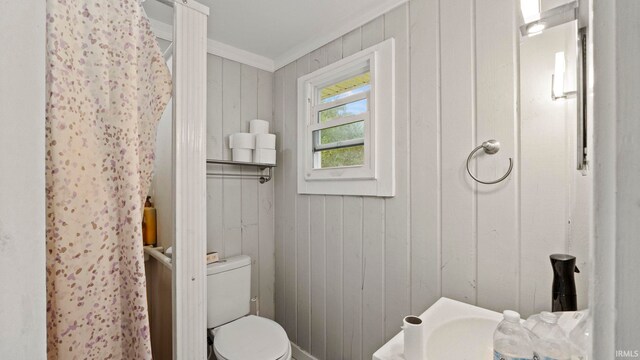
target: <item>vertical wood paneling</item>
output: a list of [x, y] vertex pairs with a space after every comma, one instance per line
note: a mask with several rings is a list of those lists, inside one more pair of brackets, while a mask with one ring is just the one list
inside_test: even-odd
[[385, 218], [385, 203], [376, 198], [366, 197], [363, 201], [364, 212], [363, 221], [363, 282], [362, 286], [363, 296], [363, 313], [362, 318], [363, 340], [363, 357], [369, 358], [385, 340], [384, 330], [385, 304], [385, 256], [384, 242], [385, 236], [385, 222], [380, 220]]
[[326, 47], [322, 47], [316, 50], [315, 50], [309, 54], [310, 58], [310, 71], [312, 72], [325, 66], [327, 62], [326, 51]]
[[343, 348], [342, 359], [362, 359], [362, 306], [363, 270], [362, 253], [363, 245], [362, 241], [363, 231], [363, 201], [362, 197], [345, 196], [343, 202], [343, 261], [344, 265], [343, 280]]
[[403, 317], [410, 313], [410, 279], [409, 208], [410, 204], [409, 167], [410, 154], [409, 149], [409, 133], [410, 129], [409, 116], [409, 77], [410, 63], [409, 59], [408, 6], [400, 6], [385, 15], [385, 38], [395, 38], [396, 54], [396, 77], [395, 128], [396, 176], [396, 197], [385, 199], [385, 279], [391, 279], [385, 283], [385, 338], [388, 339], [395, 335], [402, 324]]
[[[276, 145], [277, 149], [277, 163], [282, 164], [274, 169], [274, 175], [275, 179], [274, 188], [275, 197], [274, 202], [276, 209], [282, 209], [285, 207], [284, 202], [285, 187], [283, 175], [284, 153], [286, 151], [284, 134], [284, 69], [280, 69], [274, 73], [274, 131], [278, 140]], [[284, 252], [285, 248], [284, 239], [284, 211], [275, 211], [275, 218], [275, 307], [275, 318], [278, 323], [284, 326], [285, 312], [285, 296], [284, 292], [285, 276], [285, 259]]]
[[[385, 336], [385, 247], [385, 199], [373, 197], [364, 197], [363, 202], [363, 217], [362, 272], [363, 276], [362, 285], [363, 309], [361, 322], [362, 326], [362, 358], [370, 358], [373, 353], [384, 342]], [[384, 34], [385, 28], [384, 15], [362, 26], [361, 31], [361, 42], [360, 47], [363, 49], [374, 45], [384, 40]]]
[[[285, 318], [284, 327], [291, 341], [295, 342], [297, 338], [297, 266], [296, 218], [296, 191], [285, 191], [281, 211], [284, 217], [283, 233], [285, 246]], [[284, 79], [284, 135], [283, 139], [285, 148], [282, 165], [284, 170], [282, 175], [286, 189], [295, 189], [297, 185], [296, 161], [297, 157], [297, 123], [297, 94], [296, 87], [297, 76], [296, 63], [285, 66]]]
[[[275, 285], [275, 251], [274, 216], [274, 180], [258, 186], [259, 255], [259, 305], [260, 315], [274, 320], [275, 315], [274, 311], [275, 303], [274, 287]], [[273, 78], [273, 74], [262, 70], [258, 70], [258, 95], [257, 110], [258, 118], [270, 121], [270, 131], [274, 133], [275, 123], [273, 119], [273, 91], [274, 87]]]
[[[224, 139], [222, 126], [223, 112], [222, 101], [223, 97], [222, 78], [222, 58], [209, 54], [207, 57], [207, 159], [223, 159]], [[223, 192], [222, 179], [219, 177], [207, 177], [207, 252], [218, 251], [220, 256], [224, 256], [224, 244], [221, 230], [223, 227]], [[213, 172], [222, 172], [222, 166], [216, 165], [208, 165], [207, 170]]]
[[[275, 252], [274, 221], [274, 181], [262, 185], [254, 178], [207, 176], [207, 251], [217, 251], [222, 258], [242, 253], [252, 258], [251, 296], [259, 298], [257, 302], [252, 303], [252, 314], [260, 310], [262, 315], [270, 318], [274, 318]], [[228, 147], [228, 137], [231, 133], [248, 130], [250, 120], [256, 118], [272, 121], [273, 115], [273, 95], [274, 85], [272, 73], [261, 70], [213, 55], [207, 54], [207, 159], [232, 159]], [[208, 165], [208, 170], [214, 173], [218, 172], [255, 174], [257, 170], [238, 166]]]
[[[250, 256], [252, 260], [251, 275], [251, 298], [259, 296], [259, 283], [260, 257], [258, 223], [258, 186], [262, 185], [254, 178], [248, 177], [241, 179], [241, 218], [242, 254]], [[248, 132], [250, 120], [257, 118], [258, 91], [258, 69], [245, 65], [241, 65], [241, 112], [241, 131]], [[249, 174], [253, 175], [257, 174], [257, 170], [252, 168], [242, 168], [242, 174]], [[252, 307], [251, 311], [254, 315], [257, 310], [257, 302], [252, 302]]]
[[[297, 312], [297, 343], [301, 348], [309, 349], [311, 342], [311, 297], [310, 288], [311, 280], [310, 273], [311, 261], [310, 257], [311, 253], [310, 248], [309, 199], [309, 195], [297, 195], [296, 200], [297, 217], [296, 222], [297, 248], [297, 308], [293, 310]], [[296, 63], [297, 76], [300, 77], [310, 72], [310, 56], [306, 55], [299, 59]]]
[[[441, 171], [440, 116], [439, 29], [440, 24], [439, 9], [439, 0], [421, 0], [411, 2], [410, 22], [412, 31], [411, 42], [411, 140], [412, 147], [411, 156], [411, 285], [412, 290], [411, 309], [412, 314], [420, 314], [441, 296], [440, 255], [441, 244], [440, 229], [440, 201], [441, 187], [439, 175]], [[427, 151], [414, 151], [426, 143], [434, 146]]]
[[[326, 291], [328, 284], [326, 270], [330, 261], [327, 246], [325, 214], [321, 217], [317, 217], [317, 212], [310, 210], [311, 249], [312, 277], [312, 286], [319, 286], [322, 291], [321, 298], [317, 298], [312, 288], [312, 304], [311, 313], [312, 339], [317, 336], [318, 338], [316, 343], [312, 342], [313, 355], [318, 357], [318, 359], [330, 359], [328, 348], [328, 325], [327, 318], [328, 308]], [[314, 71], [326, 65], [327, 61], [327, 47], [322, 47], [309, 54], [309, 72]], [[320, 203], [322, 204], [322, 211], [325, 212], [325, 196], [314, 195], [310, 195], [310, 206], [311, 208]], [[314, 239], [313, 232], [319, 232], [317, 237]], [[315, 273], [315, 271], [320, 271], [321, 268], [322, 273]], [[318, 333], [322, 330], [322, 336]], [[318, 259], [314, 258], [318, 255]]]
[[[223, 153], [224, 159], [231, 160], [231, 151], [229, 148], [229, 135], [241, 131], [241, 113], [240, 109], [241, 95], [241, 64], [230, 60], [223, 59], [223, 133], [225, 145], [223, 148]], [[224, 208], [223, 217], [223, 226], [224, 256], [228, 257], [242, 254], [242, 227], [241, 220], [242, 216], [241, 201], [241, 182], [236, 178], [223, 177], [222, 181], [223, 185], [223, 204]], [[237, 174], [241, 172], [241, 167], [237, 166], [224, 166], [224, 173]]]
[[[307, 63], [312, 71], [392, 37], [396, 40], [396, 196], [392, 198], [312, 195], [308, 197], [297, 195], [294, 215], [286, 215], [292, 208], [285, 200], [288, 193], [297, 194], [295, 187], [287, 185], [287, 168], [274, 182], [277, 202], [276, 227], [284, 230], [293, 217], [296, 225], [296, 260], [284, 248], [276, 260], [283, 290], [289, 283], [290, 272], [296, 272], [297, 309], [293, 307], [287, 291], [278, 292], [275, 305], [285, 313], [279, 320], [286, 328], [291, 312], [297, 313], [297, 344], [319, 359], [367, 359], [389, 338], [398, 332], [404, 315], [421, 313], [442, 295], [498, 310], [509, 308], [519, 310], [518, 297], [529, 299], [536, 295], [536, 289], [527, 287], [518, 296], [520, 261], [519, 217], [521, 209], [518, 171], [520, 131], [517, 121], [517, 86], [518, 36], [515, 30], [515, 4], [504, 5], [492, 0], [412, 0], [403, 5], [312, 52], [291, 65], [300, 76]], [[492, 187], [480, 187], [466, 175], [465, 160], [470, 151], [481, 142], [495, 137], [503, 143], [503, 150], [494, 157], [480, 157], [471, 164], [481, 177], [492, 178], [506, 170], [509, 157], [514, 157], [516, 169], [508, 182]], [[295, 82], [285, 79], [289, 67], [276, 72], [275, 97], [276, 119], [287, 123], [285, 104], [296, 99], [288, 87], [295, 88]], [[292, 141], [286, 140], [280, 152], [297, 151]], [[543, 245], [539, 250], [548, 253], [551, 248]]]
[[469, 0], [440, 1], [441, 31], [441, 103], [442, 132], [441, 139], [443, 157], [442, 164], [442, 209], [441, 213], [442, 229], [441, 267], [442, 285], [442, 295], [458, 300], [474, 304], [476, 300], [476, 265], [477, 261], [476, 240], [476, 207], [474, 191], [476, 185], [466, 174], [465, 161], [470, 151], [476, 146], [474, 133], [475, 129], [474, 54], [473, 24], [474, 20], [473, 1]]
[[338, 38], [323, 47], [326, 53], [326, 65], [330, 64], [343, 58], [343, 43], [342, 38]]
[[[477, 175], [482, 179], [497, 179], [508, 170], [509, 158], [517, 159], [516, 98], [515, 79], [517, 75], [514, 59], [519, 41], [519, 37], [514, 16], [504, 16], [516, 13], [515, 2], [505, 3], [499, 0], [477, 0], [475, 5], [476, 77], [477, 116], [476, 145], [490, 139], [498, 139], [501, 144], [501, 151], [493, 156], [477, 156]], [[519, 203], [517, 194], [518, 174], [518, 166], [507, 180], [495, 185], [478, 185], [477, 198], [477, 246], [478, 250], [477, 279], [477, 305], [499, 311], [505, 309], [514, 309], [518, 308], [519, 268], [520, 258], [513, 255], [519, 253], [518, 211]], [[500, 8], [501, 12], [496, 12], [495, 8]]]
[[326, 244], [326, 331], [326, 359], [337, 359], [342, 357], [343, 336], [342, 338], [343, 312], [342, 272], [343, 264], [343, 220], [342, 216], [343, 212], [343, 200], [341, 196], [326, 196], [325, 234]]
[[[325, 218], [326, 260], [326, 281], [327, 285], [326, 318], [326, 330], [327, 334], [326, 341], [326, 353], [327, 359], [333, 359], [342, 358], [344, 313], [343, 302], [343, 261], [342, 250], [344, 225], [342, 216], [343, 212], [343, 196], [326, 196], [326, 214]], [[312, 53], [314, 65], [320, 68], [341, 59], [343, 55], [343, 46], [342, 39], [337, 39]]]
[[311, 354], [320, 360], [326, 359], [326, 324], [325, 320], [326, 308], [326, 280], [325, 276], [326, 262], [325, 229], [324, 223], [325, 215], [325, 199], [321, 196], [310, 196], [310, 219], [311, 263], [311, 346], [310, 350]]
[[[385, 29], [384, 20], [384, 16], [381, 16], [362, 26], [361, 31], [361, 49], [365, 49], [374, 45], [375, 45], [384, 40]], [[360, 32], [360, 29], [357, 30]]]
[[341, 57], [347, 57], [351, 55], [356, 53], [362, 49], [362, 28], [358, 28], [344, 35], [341, 39], [341, 44], [342, 48], [341, 53]]

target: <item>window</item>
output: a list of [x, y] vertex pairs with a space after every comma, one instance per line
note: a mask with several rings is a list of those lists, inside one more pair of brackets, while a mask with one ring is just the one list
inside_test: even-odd
[[298, 159], [299, 168], [298, 193], [385, 196], [393, 196], [395, 191], [394, 170], [394, 46], [393, 38], [298, 79], [299, 124]]

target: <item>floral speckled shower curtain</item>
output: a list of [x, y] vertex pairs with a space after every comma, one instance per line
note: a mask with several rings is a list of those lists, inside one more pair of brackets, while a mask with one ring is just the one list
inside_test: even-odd
[[47, 0], [47, 75], [48, 95], [46, 125], [47, 256], [47, 281], [48, 359], [150, 359], [151, 355], [141, 231], [142, 205], [150, 184], [157, 123], [171, 95], [171, 77], [138, 0]]

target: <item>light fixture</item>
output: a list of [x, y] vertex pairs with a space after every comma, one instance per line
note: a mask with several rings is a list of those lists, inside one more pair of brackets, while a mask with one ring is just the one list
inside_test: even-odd
[[559, 99], [566, 98], [577, 93], [576, 91], [566, 92], [564, 90], [564, 81], [566, 64], [565, 61], [565, 52], [557, 52], [555, 55], [555, 67], [551, 82], [552, 84], [552, 92], [551, 97], [554, 101]]
[[529, 23], [536, 20], [540, 19], [540, 0], [520, 0], [520, 5], [523, 18], [525, 23]]
[[539, 23], [535, 22], [527, 26], [526, 31], [527, 36], [533, 36], [541, 33], [546, 27], [547, 26], [543, 23]]
[[578, 19], [578, 2], [577, 0], [540, 13], [540, 10], [538, 0], [521, 0], [521, 9], [525, 23], [520, 28], [521, 36], [531, 36], [537, 34], [546, 29]]

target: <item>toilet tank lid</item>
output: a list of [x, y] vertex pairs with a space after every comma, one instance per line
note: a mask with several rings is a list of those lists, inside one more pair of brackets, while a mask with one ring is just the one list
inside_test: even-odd
[[214, 263], [207, 265], [207, 275], [212, 275], [243, 267], [251, 265], [251, 257], [244, 255], [237, 256], [226, 258]]

